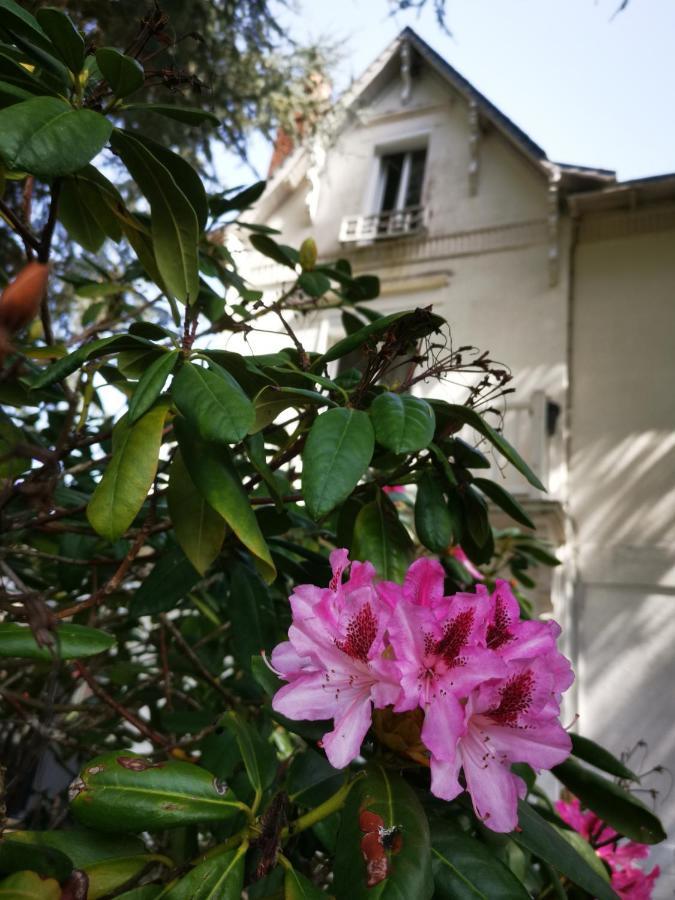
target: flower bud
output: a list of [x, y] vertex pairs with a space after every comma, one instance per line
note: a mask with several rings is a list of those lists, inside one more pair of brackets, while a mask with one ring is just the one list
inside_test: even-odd
[[313, 238], [310, 237], [305, 239], [301, 245], [299, 252], [299, 261], [303, 271], [311, 271], [315, 266], [317, 259], [317, 247]]
[[47, 264], [30, 261], [5, 288], [0, 297], [0, 326], [10, 332], [15, 332], [25, 327], [35, 318], [40, 308], [41, 301], [47, 286], [49, 268]]

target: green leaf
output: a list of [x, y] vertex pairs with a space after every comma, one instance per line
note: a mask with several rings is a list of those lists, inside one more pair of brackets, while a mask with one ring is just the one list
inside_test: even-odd
[[521, 800], [518, 804], [519, 816], [519, 830], [513, 832], [510, 836], [516, 843], [548, 863], [597, 900], [618, 900], [617, 896], [609, 885], [558, 832], [527, 803]]
[[155, 763], [132, 751], [119, 750], [96, 757], [85, 766], [70, 787], [69, 792], [71, 813], [83, 824], [103, 831], [121, 832], [130, 831], [151, 831], [188, 825], [222, 822], [232, 818], [241, 808], [228, 787], [203, 769], [191, 763], [172, 761]]
[[192, 563], [178, 546], [174, 546], [164, 552], [136, 593], [131, 606], [131, 612], [134, 616], [153, 615], [174, 609], [199, 581], [199, 574]]
[[488, 514], [487, 506], [482, 496], [470, 485], [466, 485], [461, 497], [466, 517], [466, 523], [470, 537], [478, 548], [484, 548], [490, 539], [491, 532]]
[[37, 21], [50, 40], [60, 58], [74, 75], [79, 75], [84, 65], [85, 53], [85, 46], [84, 39], [65, 12], [60, 9], [49, 7], [42, 7], [37, 12]]
[[444, 484], [436, 473], [430, 470], [424, 470], [418, 480], [417, 485], [417, 494], [415, 502], [415, 529], [420, 542], [434, 553], [446, 553], [449, 545], [456, 541], [453, 517], [444, 496]]
[[4, 107], [32, 98], [31, 92], [19, 86], [0, 79], [0, 107]]
[[377, 499], [365, 505], [359, 512], [356, 518], [352, 541], [352, 557], [359, 560], [372, 562], [379, 577], [386, 580], [401, 582], [413, 557], [413, 544], [405, 528], [400, 521], [395, 507], [385, 494], [379, 493]]
[[87, 109], [74, 109], [60, 98], [40, 97], [16, 104], [0, 111], [0, 154], [8, 168], [22, 170], [41, 177], [50, 177], [68, 175], [84, 167], [106, 145], [112, 130], [112, 125], [103, 115]]
[[172, 372], [180, 356], [180, 351], [174, 350], [163, 354], [150, 365], [139, 381], [129, 403], [127, 418], [128, 423], [132, 425], [148, 411], [160, 395], [168, 377]]
[[53, 848], [67, 855], [75, 868], [85, 870], [99, 862], [147, 854], [145, 845], [139, 838], [129, 835], [104, 835], [88, 829], [76, 828], [54, 829], [48, 831], [21, 831], [12, 833], [12, 840], [20, 841], [32, 846]]
[[3, 26], [15, 35], [20, 35], [46, 52], [53, 52], [54, 48], [47, 36], [35, 17], [13, 0], [0, 0], [0, 11], [3, 21]]
[[59, 882], [52, 878], [43, 880], [39, 875], [31, 871], [21, 871], [13, 874], [0, 882], [0, 900], [59, 900], [61, 893]]
[[285, 869], [284, 882], [284, 900], [325, 900], [326, 894], [317, 887], [303, 875], [291, 867]]
[[196, 215], [200, 232], [204, 230], [208, 218], [209, 210], [206, 192], [202, 181], [199, 175], [192, 165], [176, 153], [143, 135], [131, 135], [142, 142], [153, 155], [170, 173], [178, 186], [190, 203]]
[[270, 745], [265, 743], [249, 724], [235, 712], [228, 712], [219, 722], [234, 734], [249, 781], [257, 796], [261, 796], [263, 791], [270, 783], [270, 776], [274, 777], [276, 766], [276, 757]]
[[238, 192], [231, 197], [217, 196], [211, 198], [209, 203], [212, 214], [217, 217], [229, 211], [242, 211], [247, 209], [253, 205], [263, 194], [267, 183], [266, 181], [260, 181]]
[[[31, 386], [32, 390], [42, 389], [60, 381], [80, 368], [87, 360], [137, 347], [154, 347], [150, 343], [132, 335], [116, 335], [86, 343], [69, 355], [58, 360], [41, 373], [35, 380]], [[159, 353], [161, 348], [156, 348]]]
[[457, 420], [459, 426], [468, 425], [488, 439], [505, 458], [536, 488], [542, 491], [546, 490], [539, 479], [528, 465], [502, 434], [496, 431], [474, 410], [464, 406], [446, 403], [445, 401], [431, 400], [431, 404], [434, 408], [438, 418], [443, 417]]
[[552, 824], [552, 826], [560, 836], [570, 844], [574, 849], [595, 872], [605, 881], [610, 882], [609, 874], [605, 865], [585, 838], [580, 834], [574, 830]]
[[498, 484], [487, 479], [476, 477], [472, 482], [474, 486], [478, 487], [481, 491], [485, 495], [508, 514], [514, 520], [528, 528], [535, 529], [535, 525], [529, 516], [518, 501], [507, 491]]
[[139, 216], [128, 216], [121, 220], [122, 232], [135, 253], [148, 278], [156, 284], [164, 294], [169, 294], [157, 264], [154, 246], [148, 230], [144, 226]]
[[96, 50], [96, 61], [102, 74], [112, 89], [115, 96], [119, 98], [123, 98], [134, 92], [143, 86], [145, 77], [143, 66], [137, 60], [125, 55], [114, 48], [104, 47]]
[[87, 517], [93, 528], [103, 537], [111, 541], [117, 540], [129, 527], [140, 510], [152, 485], [157, 469], [158, 459], [167, 407], [163, 404], [159, 404], [148, 412], [133, 425], [129, 425], [125, 418], [119, 421], [113, 432], [113, 455], [88, 504]]
[[204, 440], [227, 444], [237, 442], [246, 436], [255, 419], [255, 408], [234, 378], [223, 368], [211, 362], [209, 369], [186, 362], [172, 383], [172, 395], [177, 407]]
[[202, 576], [219, 554], [225, 536], [226, 526], [224, 519], [209, 505], [196, 488], [185, 466], [180, 451], [177, 451], [170, 468], [167, 500], [176, 538], [189, 561]]
[[59, 218], [72, 239], [91, 252], [98, 252], [106, 236], [116, 242], [121, 241], [122, 231], [117, 211], [119, 207], [123, 207], [122, 197], [112, 183], [93, 166], [89, 165], [76, 174], [64, 179], [59, 199]]
[[380, 293], [380, 281], [378, 277], [373, 275], [361, 275], [349, 281], [343, 291], [344, 296], [349, 302], [356, 303], [368, 301], [377, 298]]
[[432, 850], [432, 866], [436, 888], [434, 896], [435, 900], [520, 900], [528, 900], [530, 894], [510, 870], [483, 843], [454, 826], [439, 822], [432, 824], [431, 838]]
[[432, 408], [425, 400], [408, 395], [401, 395], [388, 392], [379, 395], [371, 405], [370, 413], [378, 443], [397, 454], [411, 453], [426, 448], [433, 437], [435, 426], [435, 416]]
[[[413, 790], [401, 777], [377, 764], [368, 768], [366, 776], [360, 779], [352, 789], [342, 814], [335, 861], [335, 896], [361, 900], [430, 900], [434, 890], [431, 866], [431, 852], [429, 826], [423, 809]], [[366, 886], [366, 864], [361, 853], [361, 841], [364, 835], [359, 826], [359, 815], [364, 809], [382, 817], [384, 829], [400, 828], [401, 845], [398, 852], [388, 852], [390, 874], [386, 879], [371, 887]]]
[[639, 782], [640, 778], [622, 762], [607, 750], [590, 739], [577, 734], [571, 733], [572, 747], [572, 755], [612, 775], [625, 780]]
[[571, 758], [552, 769], [553, 773], [581, 802], [617, 832], [639, 843], [654, 844], [666, 839], [666, 834], [657, 816], [635, 796], [615, 783], [581, 765]]
[[[291, 801], [296, 804], [307, 807], [317, 805], [339, 789], [345, 780], [344, 770], [339, 770], [332, 767], [324, 755], [316, 752], [309, 747], [294, 757], [288, 772], [287, 790]], [[318, 798], [318, 791], [326, 795]]]
[[123, 107], [123, 111], [148, 112], [156, 113], [188, 125], [199, 125], [205, 123], [212, 124], [216, 126], [220, 126], [220, 119], [215, 115], [209, 111], [193, 107], [182, 107], [168, 104], [148, 103], [134, 103], [132, 104], [127, 104]]
[[303, 271], [297, 280], [300, 287], [305, 293], [314, 298], [319, 298], [329, 290], [331, 286], [330, 280], [320, 272], [314, 271]]
[[232, 624], [233, 631], [238, 635], [233, 647], [233, 655], [247, 671], [251, 666], [251, 658], [260, 654], [261, 650], [271, 651], [275, 642], [276, 630], [276, 618], [266, 586], [251, 569], [240, 562], [236, 562], [229, 569], [229, 589], [227, 599], [227, 612]]
[[379, 343], [384, 333], [395, 326], [397, 334], [408, 338], [413, 342], [430, 333], [439, 329], [444, 322], [441, 317], [423, 310], [417, 310], [413, 312], [405, 311], [393, 313], [380, 318], [334, 344], [329, 350], [314, 363], [313, 368], [319, 368], [329, 362], [344, 356], [359, 348], [367, 342]]
[[239, 849], [220, 854], [199, 864], [186, 875], [160, 895], [162, 900], [240, 900], [244, 884], [245, 850]]
[[14, 839], [14, 834], [10, 833], [9, 838], [5, 837], [0, 843], [0, 874], [5, 875], [15, 872], [30, 870], [44, 877], [52, 877], [60, 881], [64, 880], [71, 874], [73, 867], [72, 862], [66, 854], [51, 847], [34, 848]]
[[255, 234], [250, 237], [250, 242], [257, 251], [283, 266], [285, 266], [295, 271], [295, 267], [299, 262], [299, 253], [293, 248], [279, 244], [269, 236], [262, 234]]
[[310, 515], [316, 519], [321, 518], [346, 499], [357, 484], [369, 465], [374, 448], [374, 433], [369, 417], [365, 412], [348, 408], [329, 409], [317, 417], [310, 430], [302, 456], [303, 467], [302, 483], [305, 502]]
[[160, 895], [163, 889], [161, 885], [148, 884], [125, 892], [116, 896], [116, 900], [156, 900]]
[[112, 133], [111, 144], [113, 149], [120, 157], [150, 204], [151, 210], [151, 227], [155, 257], [160, 274], [169, 291], [179, 300], [186, 303], [195, 303], [199, 292], [198, 243], [199, 237], [199, 227], [194, 209], [166, 167], [135, 137], [117, 129]]
[[177, 419], [174, 425], [185, 464], [191, 478], [204, 498], [214, 510], [220, 514], [241, 542], [253, 555], [265, 581], [270, 584], [276, 576], [276, 570], [266, 543], [242, 485], [241, 479], [233, 465], [226, 447], [196, 440], [184, 420]]
[[73, 624], [62, 624], [56, 627], [53, 653], [46, 647], [39, 647], [29, 626], [11, 622], [0, 623], [0, 657], [11, 657], [50, 661], [56, 657], [67, 659], [90, 656], [104, 652], [114, 646], [116, 642], [113, 636], [97, 629]]

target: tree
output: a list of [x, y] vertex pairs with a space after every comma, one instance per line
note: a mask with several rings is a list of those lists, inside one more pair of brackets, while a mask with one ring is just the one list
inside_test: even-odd
[[[592, 741], [566, 736], [556, 707], [570, 674], [550, 624], [530, 621], [527, 599], [498, 575], [526, 588], [535, 564], [557, 562], [531, 534], [528, 514], [500, 485], [475, 473], [487, 464], [481, 450], [458, 437], [467, 426], [537, 487], [538, 477], [489, 420], [488, 408], [508, 390], [508, 371], [471, 347], [453, 348], [445, 322], [429, 309], [382, 316], [372, 304], [380, 290], [376, 275], [354, 275], [347, 260], [322, 261], [311, 238], [298, 249], [284, 245], [269, 227], [246, 225], [246, 213], [265, 186], [209, 195], [192, 165], [133, 126], [127, 97], [153, 77], [135, 57], [101, 45], [94, 55], [64, 12], [43, 6], [30, 16], [11, 0], [3, 0], [0, 156], [11, 190], [0, 207], [14, 249], [1, 299], [0, 446], [1, 571], [0, 690], [5, 710], [2, 733], [8, 815], [0, 848], [0, 892], [41, 897], [238, 897], [245, 885], [250, 896], [460, 896], [460, 884], [484, 896], [616, 896], [593, 846], [566, 827], [536, 784], [533, 766], [554, 767], [556, 777], [621, 838], [652, 844], [664, 837], [658, 818], [627, 789], [637, 776]], [[253, 248], [288, 271], [286, 291], [272, 299], [251, 288], [238, 271], [223, 236], [223, 220], [249, 229]], [[330, 307], [341, 309], [346, 336], [322, 355], [308, 352], [297, 335], [303, 314]], [[210, 346], [206, 335], [247, 335], [276, 322], [286, 346], [263, 356]], [[463, 405], [413, 396], [415, 383], [461, 375], [474, 379]], [[152, 111], [191, 126], [218, 125], [210, 111], [157, 101]], [[494, 533], [488, 500], [528, 530]], [[524, 733], [539, 737], [542, 756], [523, 751]], [[117, 184], [129, 179], [142, 203], [124, 197]], [[491, 800], [480, 793], [489, 773], [499, 786]], [[335, 375], [331, 363], [355, 359], [359, 365]], [[466, 594], [479, 578], [490, 588]]]

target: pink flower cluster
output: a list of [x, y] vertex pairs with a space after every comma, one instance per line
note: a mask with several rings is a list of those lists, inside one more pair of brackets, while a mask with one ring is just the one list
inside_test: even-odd
[[297, 587], [290, 599], [293, 617], [288, 640], [274, 648], [271, 665], [287, 683], [274, 695], [273, 708], [296, 721], [332, 719], [335, 727], [323, 737], [322, 745], [332, 766], [343, 768], [357, 756], [372, 721], [372, 710], [392, 707], [397, 714], [421, 708], [425, 714], [420, 738], [429, 752], [432, 793], [449, 801], [462, 792], [461, 769], [477, 815], [494, 831], [509, 832], [517, 825], [517, 799], [524, 794], [524, 782], [511, 771], [512, 762], [526, 763], [538, 770], [551, 768], [570, 755], [571, 741], [559, 721], [560, 697], [574, 679], [569, 663], [555, 648], [560, 628], [555, 622], [521, 621], [519, 606], [507, 583], [501, 580], [492, 594], [481, 584], [475, 592], [444, 596], [444, 570], [438, 562], [424, 557], [411, 565], [402, 585], [377, 580], [371, 563], [349, 562], [347, 550], [335, 550], [330, 557], [333, 576], [327, 589], [308, 584]]
[[650, 900], [654, 884], [660, 873], [659, 866], [654, 866], [650, 872], [646, 872], [635, 864], [637, 860], [646, 859], [650, 853], [647, 845], [624, 839], [590, 811], [582, 811], [579, 800], [575, 797], [571, 802], [559, 801], [555, 804], [557, 812], [566, 823], [584, 837], [595, 849], [596, 854], [609, 865], [611, 873], [611, 886], [622, 900]]

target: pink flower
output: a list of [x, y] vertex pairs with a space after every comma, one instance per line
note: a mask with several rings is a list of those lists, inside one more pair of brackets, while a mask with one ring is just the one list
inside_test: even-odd
[[611, 871], [611, 886], [622, 900], [650, 900], [654, 884], [660, 873], [660, 868], [656, 866], [648, 873], [635, 864], [636, 860], [648, 858], [649, 849], [646, 845], [623, 839], [610, 827], [589, 810], [582, 811], [580, 801], [575, 797], [571, 802], [557, 801], [555, 807], [562, 820], [579, 833], [594, 847], [597, 855], [607, 863]]
[[394, 485], [390, 486], [384, 486], [382, 489], [384, 493], [389, 494], [405, 494], [405, 487], [402, 485]]
[[471, 577], [476, 581], [485, 581], [484, 577], [480, 570], [470, 561], [467, 555], [460, 545], [458, 545], [451, 548], [450, 553], [464, 568]]
[[349, 566], [346, 551], [334, 551], [331, 555], [333, 578], [329, 587], [324, 589], [311, 585], [299, 586], [290, 599], [293, 615], [288, 641], [274, 649], [271, 665], [288, 683], [275, 694], [272, 705], [275, 710], [291, 718], [313, 720], [334, 719], [334, 729], [325, 735], [322, 743], [329, 761], [336, 768], [343, 768], [358, 755], [362, 742], [371, 723], [372, 705], [382, 708], [395, 702], [399, 692], [396, 667], [392, 661], [383, 658], [384, 637], [390, 611], [380, 600], [373, 585], [374, 569], [369, 563], [352, 563], [350, 580], [345, 584], [341, 583], [342, 572]]
[[527, 763], [536, 770], [549, 769], [565, 760], [571, 751], [571, 740], [558, 721], [558, 708], [555, 699], [560, 690], [560, 684], [544, 659], [535, 659], [527, 662], [510, 663], [507, 675], [498, 681], [482, 685], [468, 698], [466, 731], [459, 739], [453, 759], [440, 759], [433, 755], [431, 761], [432, 793], [450, 801], [463, 790], [458, 778], [461, 766], [476, 814], [490, 829], [500, 832], [510, 832], [517, 826], [517, 801], [524, 791], [524, 783], [510, 770], [513, 762]]

